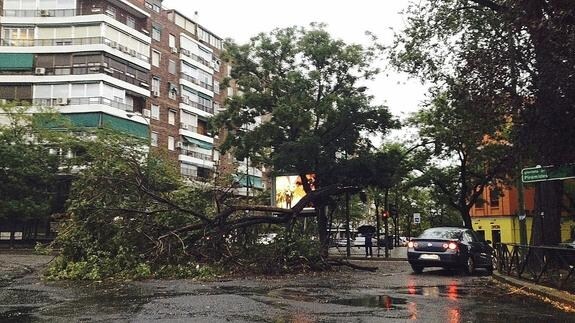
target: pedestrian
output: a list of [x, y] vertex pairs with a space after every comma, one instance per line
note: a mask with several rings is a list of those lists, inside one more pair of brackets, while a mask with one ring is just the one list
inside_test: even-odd
[[365, 240], [365, 246], [366, 258], [368, 258], [372, 257], [373, 254], [372, 249], [372, 238], [373, 234], [371, 232], [367, 232], [364, 234]]

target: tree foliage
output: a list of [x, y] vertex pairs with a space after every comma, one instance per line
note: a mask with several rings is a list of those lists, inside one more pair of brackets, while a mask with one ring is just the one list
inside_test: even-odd
[[[386, 107], [372, 105], [370, 96], [366, 95], [360, 81], [372, 78], [379, 71], [371, 65], [377, 57], [380, 49], [377, 44], [365, 48], [356, 44], [347, 44], [330, 36], [321, 25], [311, 25], [309, 29], [293, 27], [275, 30], [268, 34], [260, 34], [252, 38], [248, 44], [240, 45], [230, 42], [226, 44], [226, 57], [233, 66], [231, 76], [241, 93], [226, 101], [225, 110], [214, 118], [213, 123], [216, 128], [224, 127], [229, 132], [221, 149], [225, 151], [232, 149], [238, 158], [250, 157], [255, 163], [271, 167], [277, 173], [295, 173], [304, 178], [307, 173], [316, 173], [316, 186], [325, 187], [350, 183], [342, 180], [343, 171], [349, 165], [345, 161], [368, 152], [371, 147], [368, 134], [384, 134], [391, 128], [398, 126]], [[328, 201], [317, 201], [319, 238], [323, 246], [327, 248], [327, 218], [324, 207]], [[309, 194], [310, 186], [304, 182], [304, 188]]]
[[49, 154], [49, 148], [62, 143], [63, 139], [60, 133], [54, 133], [47, 131], [42, 126], [46, 119], [53, 117], [48, 113], [40, 114], [33, 116], [25, 111], [28, 107], [20, 106], [18, 102], [12, 102], [0, 107], [0, 134], [0, 219], [21, 220], [33, 218], [45, 218], [49, 216], [53, 208], [54, 198], [56, 191], [56, 177], [60, 163], [57, 154]]
[[253, 160], [272, 167], [277, 172], [305, 173], [316, 172], [320, 181], [329, 182], [328, 174], [333, 174], [334, 161], [344, 159], [370, 147], [366, 134], [375, 133], [382, 134], [396, 125], [386, 107], [370, 105], [371, 99], [360, 84], [361, 80], [370, 79], [379, 71], [370, 64], [376, 59], [378, 49], [376, 45], [368, 48], [334, 39], [324, 30], [322, 25], [313, 25], [308, 29], [295, 27], [276, 30], [268, 34], [260, 34], [244, 45], [228, 43], [226, 47], [228, 60], [232, 63], [232, 75], [241, 93], [229, 99], [225, 110], [213, 120], [217, 127], [224, 126], [229, 132], [222, 149], [234, 148], [238, 158], [249, 157]]
[[[575, 64], [572, 53], [575, 48], [575, 9], [569, 1], [481, 0], [429, 0], [411, 4], [407, 12], [408, 26], [397, 36], [391, 59], [398, 68], [432, 82], [440, 89], [432, 93], [435, 100], [448, 93], [451, 98], [461, 101], [459, 105], [464, 105], [468, 116], [478, 124], [486, 123], [503, 129], [507, 127], [508, 141], [515, 147], [514, 155], [536, 164], [559, 164], [572, 162], [575, 156], [563, 139], [572, 135], [574, 97], [573, 93]], [[558, 204], [560, 199], [548, 196], [545, 200], [556, 200], [550, 204]], [[510, 175], [515, 171], [509, 167], [506, 175]], [[453, 95], [458, 93], [466, 93], [462, 98]]]

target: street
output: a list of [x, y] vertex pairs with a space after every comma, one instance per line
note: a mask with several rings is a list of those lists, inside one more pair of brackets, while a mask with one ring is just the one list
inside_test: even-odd
[[356, 265], [379, 266], [378, 272], [367, 272], [343, 268], [334, 272], [301, 274], [282, 277], [228, 278], [212, 282], [199, 282], [188, 280], [156, 280], [121, 283], [83, 282], [41, 282], [36, 273], [18, 275], [11, 277], [4, 275], [0, 285], [0, 322], [80, 321], [97, 322], [146, 322], [159, 321], [182, 322], [373, 322], [414, 320], [428, 322], [575, 322], [575, 314], [568, 313], [495, 282], [484, 271], [472, 277], [443, 270], [426, 269], [422, 275], [413, 275], [406, 261], [355, 261]]

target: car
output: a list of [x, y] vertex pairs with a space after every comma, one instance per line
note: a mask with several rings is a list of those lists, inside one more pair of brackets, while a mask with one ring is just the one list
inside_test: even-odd
[[569, 241], [562, 243], [559, 244], [560, 247], [569, 248], [575, 248], [575, 240], [571, 241]]
[[462, 269], [469, 274], [474, 274], [477, 268], [484, 268], [491, 273], [494, 267], [494, 250], [490, 245], [491, 241], [481, 241], [478, 234], [471, 229], [460, 227], [436, 227], [427, 229], [418, 237], [413, 239], [408, 243], [407, 256], [409, 263], [416, 274], [421, 273], [425, 267], [438, 267], [454, 269]]

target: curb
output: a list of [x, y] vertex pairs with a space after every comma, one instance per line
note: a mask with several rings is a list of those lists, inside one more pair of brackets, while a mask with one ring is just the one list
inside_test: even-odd
[[540, 285], [516, 278], [504, 275], [494, 271], [492, 277], [497, 281], [523, 289], [531, 293], [544, 297], [546, 297], [554, 301], [573, 307], [575, 307], [575, 295], [562, 291], [552, 288]]

